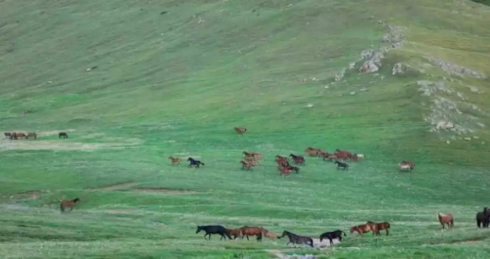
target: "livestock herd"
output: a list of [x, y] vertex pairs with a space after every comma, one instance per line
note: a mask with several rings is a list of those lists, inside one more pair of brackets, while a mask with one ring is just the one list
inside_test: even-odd
[[[219, 225], [207, 225], [205, 226], [197, 226], [196, 234], [202, 231], [205, 232], [204, 238], [210, 239], [211, 234], [217, 234], [221, 236], [221, 239], [234, 239], [246, 237], [248, 241], [250, 236], [256, 236], [258, 241], [261, 241], [263, 237], [278, 239], [288, 237], [289, 243], [301, 245], [307, 245], [313, 247], [313, 238], [306, 236], [298, 235], [289, 231], [285, 231], [279, 236], [262, 227], [254, 227], [246, 226], [235, 229], [229, 229]], [[343, 150], [336, 149], [334, 153], [329, 153], [319, 148], [307, 147], [304, 152], [311, 157], [319, 157], [326, 161], [332, 161], [337, 165], [337, 169], [347, 170], [349, 166], [345, 161], [358, 161], [364, 158], [364, 154], [358, 154]], [[277, 167], [281, 176], [289, 176], [292, 172], [299, 173], [301, 169], [297, 166], [305, 166], [306, 160], [304, 156], [295, 154], [289, 154], [289, 156], [276, 155], [275, 160]], [[373, 232], [373, 235], [380, 235], [380, 231], [385, 230], [388, 236], [391, 225], [387, 222], [376, 223], [368, 220], [365, 224], [354, 226], [350, 228], [350, 234], [356, 232], [362, 235], [368, 232]], [[241, 169], [246, 170], [251, 170], [255, 167], [260, 166], [259, 161], [264, 159], [261, 153], [243, 151], [244, 158], [240, 161]], [[489, 228], [490, 220], [490, 211], [486, 208], [476, 214], [477, 227]], [[11, 140], [28, 139], [37, 139], [37, 134], [33, 132], [26, 133], [22, 132], [6, 132], [5, 137]], [[333, 239], [337, 239], [342, 242], [342, 236], [346, 236], [345, 232], [338, 229], [334, 231], [322, 233], [319, 237], [320, 242], [327, 238], [333, 245]], [[444, 230], [445, 226], [449, 228], [454, 227], [454, 220], [451, 214], [438, 213], [438, 220]], [[71, 200], [63, 200], [60, 204], [60, 211], [65, 212], [68, 208], [70, 212], [80, 200], [79, 197]], [[415, 164], [410, 161], [401, 161], [399, 165], [400, 170], [414, 170]], [[205, 165], [202, 161], [190, 157], [186, 160], [189, 162], [189, 167], [199, 168]], [[177, 157], [169, 156], [172, 165], [180, 164], [183, 160]], [[234, 129], [238, 134], [242, 135], [247, 133], [247, 128], [235, 127]], [[67, 132], [59, 132], [58, 137], [63, 139], [68, 138]]]

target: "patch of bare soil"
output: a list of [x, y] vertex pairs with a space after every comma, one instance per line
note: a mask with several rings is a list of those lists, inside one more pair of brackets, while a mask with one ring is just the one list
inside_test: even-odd
[[129, 145], [134, 145], [133, 143], [129, 144], [115, 143], [111, 144], [95, 143], [83, 143], [63, 141], [43, 140], [16, 140], [14, 141], [8, 141], [0, 142], [0, 150], [78, 150], [89, 151], [101, 149], [115, 149], [124, 148]]
[[115, 190], [124, 189], [137, 185], [138, 183], [132, 181], [128, 181], [126, 182], [119, 183], [108, 185], [107, 185], [96, 187], [89, 188], [89, 189], [98, 190]]
[[198, 193], [195, 191], [186, 190], [178, 189], [173, 189], [162, 187], [149, 187], [145, 188], [134, 188], [133, 190], [138, 192], [155, 193], [174, 194], [174, 195], [193, 194]]
[[10, 196], [10, 199], [19, 200], [32, 200], [37, 199], [41, 196], [42, 192], [43, 191], [37, 190], [33, 190], [31, 191], [21, 192], [14, 194]]

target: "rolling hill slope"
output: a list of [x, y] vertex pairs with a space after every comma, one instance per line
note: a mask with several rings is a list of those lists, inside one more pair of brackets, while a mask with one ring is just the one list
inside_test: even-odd
[[[208, 242], [194, 234], [196, 224], [263, 225], [278, 233], [285, 229], [315, 236], [331, 228], [346, 228], [369, 220], [393, 222], [393, 235], [379, 239], [351, 237], [326, 255], [335, 258], [462, 258], [489, 258], [488, 232], [475, 230], [474, 213], [487, 203], [490, 127], [490, 28], [490, 8], [470, 1], [383, 1], [379, 0], [213, 1], [21, 1], [5, 0], [0, 2], [0, 128], [5, 132], [18, 130], [38, 132], [39, 140], [0, 141], [0, 180], [3, 222], [0, 231], [2, 258], [61, 258], [252, 258], [270, 258], [270, 249], [281, 250], [286, 246], [283, 241], [247, 242]], [[280, 154], [301, 153], [309, 145], [332, 151], [338, 148], [366, 154], [367, 160], [352, 165], [350, 173], [337, 172], [332, 164], [311, 158], [299, 174], [287, 179], [279, 178], [271, 157]], [[266, 160], [253, 172], [240, 172], [238, 162], [244, 149], [265, 154]], [[200, 157], [207, 165], [198, 171], [181, 166], [169, 166], [167, 156]], [[435, 219], [438, 210], [452, 212], [457, 219], [454, 231], [441, 233]], [[60, 215], [56, 210], [60, 199], [80, 197], [82, 201], [70, 215]], [[395, 165], [406, 158], [418, 164], [413, 175], [400, 175]], [[245, 125], [250, 133], [238, 137], [231, 128]], [[57, 140], [57, 131], [68, 131], [69, 140]]]

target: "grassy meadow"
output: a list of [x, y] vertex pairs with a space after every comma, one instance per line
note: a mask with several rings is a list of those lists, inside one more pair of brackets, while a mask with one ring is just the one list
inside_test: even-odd
[[[489, 205], [490, 127], [490, 79], [459, 75], [470, 69], [490, 76], [490, 7], [464, 0], [423, 0], [401, 1], [362, 0], [286, 0], [125, 1], [5, 0], [0, 1], [0, 131], [37, 132], [38, 140], [0, 140], [0, 258], [176, 258], [283, 258], [293, 254], [314, 254], [321, 258], [490, 258], [490, 229], [477, 229], [474, 213]], [[368, 221], [389, 221], [392, 227], [390, 236], [348, 235], [344, 242], [323, 250], [286, 247], [287, 240], [220, 241], [216, 235], [209, 242], [195, 233], [197, 225], [220, 224], [230, 228], [257, 225], [279, 234], [284, 230], [317, 237], [323, 232], [350, 227]], [[337, 171], [333, 163], [309, 157], [299, 173], [287, 178], [280, 177], [273, 160], [275, 155], [301, 154], [307, 146], [319, 147], [331, 152], [338, 148], [366, 155], [346, 172]], [[334, 79], [342, 69], [359, 60], [362, 51], [390, 46], [381, 40], [390, 30], [389, 25], [400, 26], [407, 43], [384, 54], [379, 72], [359, 73], [360, 61], [338, 81]], [[450, 131], [433, 132], [426, 118], [431, 114], [450, 119], [468, 130], [460, 135]], [[252, 171], [239, 170], [243, 150], [262, 153], [266, 159]], [[169, 156], [200, 158], [206, 165], [200, 169], [189, 169], [186, 164], [171, 166]], [[423, 96], [418, 81], [442, 82], [451, 89]], [[444, 232], [437, 221], [437, 211], [454, 214], [455, 228]], [[59, 213], [59, 200], [80, 197], [81, 201], [72, 213]], [[417, 164], [413, 173], [400, 173], [396, 165], [402, 160], [413, 160]], [[437, 65], [430, 58], [442, 59], [467, 70]], [[405, 73], [393, 75], [392, 68], [399, 62], [409, 67]], [[430, 105], [438, 101], [458, 104], [437, 110]], [[248, 134], [239, 137], [232, 129], [236, 126], [248, 127]], [[58, 131], [67, 131], [70, 139], [58, 140]]]

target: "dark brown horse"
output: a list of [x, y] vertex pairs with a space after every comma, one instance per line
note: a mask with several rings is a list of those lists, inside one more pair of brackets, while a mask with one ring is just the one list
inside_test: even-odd
[[286, 245], [290, 244], [289, 243], [302, 245], [304, 244], [314, 247], [313, 244], [313, 240], [311, 237], [303, 236], [298, 235], [288, 231], [283, 231], [282, 235], [279, 237], [278, 237], [279, 239], [285, 236], [287, 236], [289, 240], [289, 241]]
[[72, 200], [65, 200], [61, 201], [60, 206], [60, 211], [63, 212], [64, 212], [66, 208], [70, 208], [70, 211], [72, 211], [75, 206], [76, 203], [80, 201], [80, 199], [78, 198], [76, 198]]
[[28, 140], [30, 138], [37, 139], [37, 134], [34, 132], [29, 132], [27, 135]]
[[371, 221], [367, 221], [367, 224], [369, 224], [373, 232], [373, 235], [380, 235], [380, 231], [383, 230], [387, 231], [386, 232], [386, 235], [390, 235], [389, 234], [390, 223], [386, 222], [376, 223]]
[[59, 135], [60, 140], [62, 137], [64, 139], [68, 138], [68, 134], [65, 132], [59, 132], [58, 137]]
[[367, 224], [364, 224], [360, 225], [354, 226], [350, 228], [350, 232], [351, 236], [354, 232], [358, 232], [361, 235], [368, 232], [372, 231], [371, 225]]
[[447, 225], [448, 228], [452, 228], [454, 225], [453, 215], [448, 213], [442, 213], [438, 212], [438, 218], [440, 225], [441, 223], [442, 229], [445, 229], [445, 225]]
[[303, 156], [299, 155], [290, 154], [290, 156], [295, 164], [298, 165], [304, 165], [305, 161], [305, 158]]
[[241, 239], [243, 239], [243, 237], [246, 237], [248, 241], [249, 240], [249, 236], [257, 236], [257, 241], [261, 241], [262, 239], [263, 233], [263, 229], [262, 227], [254, 226], [252, 227], [248, 226], [244, 226], [240, 228]]
[[490, 224], [490, 211], [486, 206], [484, 209], [476, 214], [476, 220], [478, 228], [482, 227], [484, 228], [488, 228]]
[[183, 161], [182, 160], [181, 158], [175, 158], [171, 156], [167, 157], [170, 159], [172, 165], [179, 164]]
[[242, 135], [246, 133], [247, 131], [248, 130], [244, 127], [234, 127], [234, 131], [235, 130], [237, 134]]

